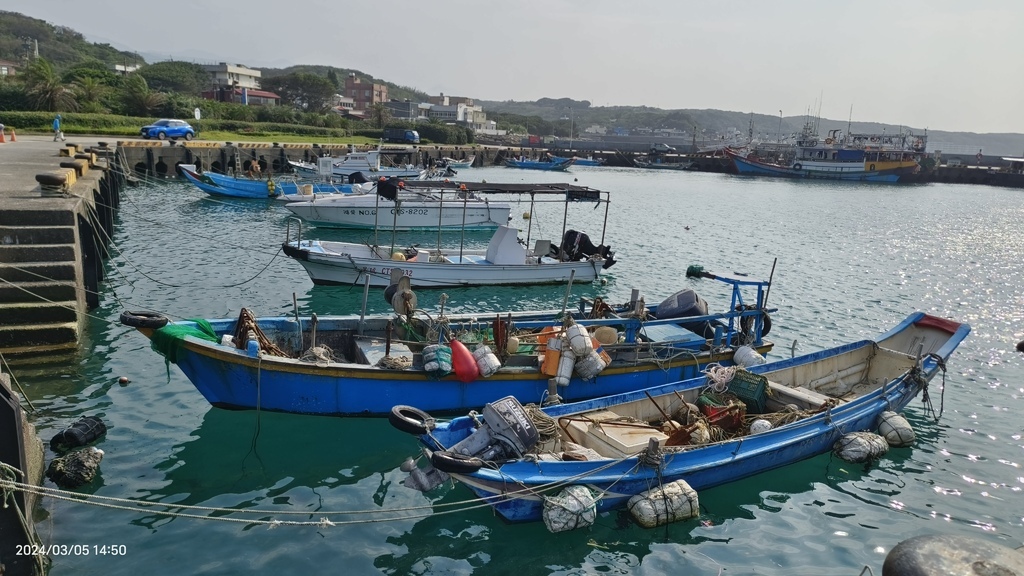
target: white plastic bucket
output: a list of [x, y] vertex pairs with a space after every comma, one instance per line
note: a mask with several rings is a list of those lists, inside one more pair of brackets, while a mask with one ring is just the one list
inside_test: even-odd
[[766, 359], [755, 350], [748, 346], [739, 346], [734, 353], [733, 360], [736, 365], [743, 367], [749, 367], [766, 363]]

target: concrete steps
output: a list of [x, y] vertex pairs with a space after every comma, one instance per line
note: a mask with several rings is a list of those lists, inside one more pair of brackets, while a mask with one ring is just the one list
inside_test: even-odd
[[81, 270], [75, 213], [65, 210], [13, 210], [0, 213], [0, 350], [6, 353], [58, 351], [76, 347], [80, 334], [80, 311], [84, 311], [84, 296], [81, 292]]

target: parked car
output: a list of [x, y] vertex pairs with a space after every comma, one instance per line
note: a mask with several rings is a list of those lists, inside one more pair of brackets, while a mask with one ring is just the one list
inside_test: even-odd
[[677, 150], [673, 147], [661, 142], [656, 143], [652, 143], [650, 148], [650, 152], [655, 154], [662, 153], [673, 153]]
[[195, 131], [191, 125], [186, 121], [174, 119], [161, 119], [151, 124], [141, 128], [141, 134], [144, 139], [155, 138], [162, 140], [169, 138], [173, 140], [180, 138], [191, 140], [195, 137]]

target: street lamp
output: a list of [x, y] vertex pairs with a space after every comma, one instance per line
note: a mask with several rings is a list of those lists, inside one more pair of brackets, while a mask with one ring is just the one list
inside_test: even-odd
[[778, 143], [781, 144], [781, 128], [783, 116], [782, 115], [782, 111], [781, 109], [779, 110], [780, 118], [778, 136]]

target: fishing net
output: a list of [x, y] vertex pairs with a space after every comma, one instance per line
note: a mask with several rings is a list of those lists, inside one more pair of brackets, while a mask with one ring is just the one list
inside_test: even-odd
[[195, 326], [173, 323], [154, 331], [151, 337], [151, 345], [152, 349], [163, 355], [170, 362], [177, 363], [179, 351], [185, 337], [190, 336], [213, 342], [219, 342], [218, 337], [208, 321], [201, 319], [189, 320], [195, 323]]

